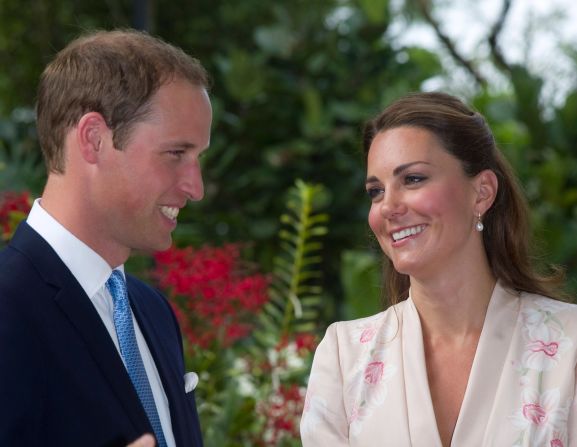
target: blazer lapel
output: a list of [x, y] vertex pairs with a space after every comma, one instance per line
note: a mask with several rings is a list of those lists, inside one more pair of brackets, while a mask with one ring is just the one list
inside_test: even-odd
[[[456, 446], [475, 444], [475, 440], [487, 440], [487, 436], [494, 436], [495, 432], [490, 429], [490, 424], [498, 398], [500, 389], [504, 387], [502, 383], [503, 372], [511, 365], [506, 360], [511, 346], [520, 308], [519, 296], [506, 291], [497, 281], [488, 307], [483, 327], [469, 377], [468, 383], [455, 429], [452, 444]], [[484, 441], [482, 445], [490, 445]], [[499, 419], [497, 426], [501, 423]]]
[[80, 286], [63, 289], [55, 296], [55, 300], [80, 335], [84, 340], [88, 350], [93, 357], [101, 372], [105, 376], [113, 391], [119, 399], [124, 407], [128, 416], [132, 421], [138, 432], [152, 432], [152, 428], [119, 354], [114, 344], [96, 311]]
[[424, 351], [422, 330], [418, 313], [411, 298], [409, 297], [404, 308], [402, 325], [403, 359], [403, 367], [405, 378], [408, 420], [411, 444], [415, 446], [421, 446], [442, 447], [441, 440], [438, 432], [435, 415], [428, 382]]
[[194, 446], [198, 445], [191, 437], [190, 425], [194, 421], [187, 421], [185, 417], [191, 413], [187, 406], [185, 398], [183, 374], [177, 367], [178, 363], [168, 354], [175, 349], [169, 336], [162, 334], [151, 318], [154, 313], [145, 309], [148, 300], [156, 299], [156, 297], [146, 296], [138, 287], [128, 287], [133, 311], [153, 357], [169, 402], [173, 434], [177, 445], [188, 446]]
[[113, 392], [125, 408], [127, 416], [132, 422], [139, 433], [152, 432], [152, 429], [116, 348], [107, 330], [90, 300], [74, 277], [46, 241], [25, 223], [22, 223], [11, 242], [12, 246], [18, 250], [27, 254], [47, 283], [52, 284], [56, 288], [53, 298], [77, 333], [84, 341], [88, 352], [94, 359], [101, 373], [107, 380]]

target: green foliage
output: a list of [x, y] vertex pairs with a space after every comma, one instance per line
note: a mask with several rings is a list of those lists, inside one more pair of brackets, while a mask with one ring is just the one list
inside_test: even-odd
[[[390, 100], [408, 90], [418, 90], [423, 81], [439, 73], [437, 56], [423, 49], [395, 49], [384, 36], [390, 19], [386, 2], [350, 2], [332, 0], [264, 3], [248, 0], [241, 3], [199, 1], [192, 5], [179, 4], [179, 14], [188, 17], [189, 24], [180, 23], [168, 8], [158, 12], [157, 30], [168, 40], [182, 45], [205, 63], [213, 77], [212, 97], [215, 108], [215, 131], [204, 162], [206, 199], [182, 216], [194, 226], [198, 237], [213, 241], [248, 239], [256, 241], [259, 262], [266, 266], [273, 262], [277, 217], [283, 211], [281, 197], [297, 178], [326, 186], [326, 199], [332, 215], [331, 231], [327, 236], [325, 262], [322, 266], [325, 290], [338, 303], [331, 308], [338, 312], [342, 290], [339, 276], [341, 251], [346, 248], [366, 246], [365, 218], [368, 206], [363, 194], [364, 172], [359, 140], [363, 122]], [[179, 243], [197, 243], [201, 241], [178, 234]], [[214, 32], [218, 28], [226, 29], [226, 33]], [[171, 17], [170, 27], [166, 26], [167, 16]]]
[[[326, 186], [326, 201], [331, 210], [332, 222], [325, 249], [325, 261], [321, 267], [325, 291], [336, 304], [327, 308], [324, 318], [334, 318], [340, 310], [342, 288], [339, 276], [341, 251], [347, 248], [361, 248], [367, 246], [365, 218], [369, 202], [363, 199], [364, 170], [359, 141], [362, 123], [392, 99], [409, 90], [419, 90], [422, 82], [440, 73], [442, 69], [435, 53], [419, 48], [403, 48], [393, 44], [385, 35], [391, 21], [388, 0], [332, 0], [276, 2], [218, 0], [174, 0], [154, 9], [153, 32], [199, 58], [213, 77], [211, 93], [214, 111], [214, 129], [209, 150], [203, 160], [206, 196], [204, 200], [181, 212], [175, 239], [178, 245], [199, 245], [206, 242], [218, 244], [233, 240], [255, 241], [255, 255], [262, 265], [271, 265], [275, 254], [277, 218], [283, 211], [283, 195], [297, 178]], [[16, 0], [0, 0], [0, 61], [5, 69], [0, 75], [0, 114], [18, 105], [32, 107], [38, 76], [47, 60], [71, 38], [85, 29], [130, 26], [131, 3], [126, 1], [93, 3], [64, 0], [42, 0], [25, 11]]]
[[19, 0], [0, 0], [0, 73], [0, 115], [6, 114], [16, 107], [30, 107], [34, 102], [38, 78], [48, 60], [71, 39], [86, 30], [98, 28], [110, 28], [116, 26], [129, 26], [132, 1], [124, 0], [101, 2], [75, 2], [68, 0], [36, 0], [26, 3], [25, 8]]
[[389, 18], [389, 0], [359, 0], [358, 2], [360, 7], [366, 15], [368, 19], [371, 23], [378, 24], [383, 24], [388, 22]]
[[34, 115], [31, 109], [15, 109], [7, 120], [0, 118], [0, 191], [18, 191], [29, 190], [35, 193], [39, 193], [45, 180], [45, 170], [42, 164], [42, 158], [38, 148], [34, 125]]
[[380, 260], [380, 256], [368, 250], [345, 250], [342, 255], [341, 279], [343, 283], [344, 297], [344, 309], [343, 314], [345, 319], [353, 319], [365, 317], [375, 314], [385, 309], [383, 298], [381, 269]]
[[[310, 368], [323, 296], [321, 273], [323, 241], [327, 234], [328, 215], [319, 211], [324, 207], [326, 191], [321, 185], [312, 185], [297, 179], [294, 187], [289, 190], [286, 201], [287, 210], [280, 218], [282, 225], [278, 232], [278, 249], [272, 269], [268, 301], [260, 312], [254, 314], [255, 328], [249, 336], [233, 344], [224, 344], [217, 339], [209, 348], [189, 344], [191, 339], [187, 338], [187, 370], [199, 371], [200, 379], [196, 394], [204, 441], [207, 447], [266, 446], [299, 446], [298, 424], [302, 410], [306, 382]], [[186, 302], [187, 296], [175, 296], [172, 290], [167, 293], [173, 303]], [[187, 304], [177, 306], [182, 313], [195, 312]], [[278, 402], [284, 400], [285, 404], [279, 407]], [[283, 422], [277, 428], [275, 421]], [[187, 271], [191, 267], [180, 267]]]
[[271, 299], [265, 308], [265, 312], [260, 316], [264, 331], [261, 334], [260, 339], [270, 346], [269, 337], [274, 334], [275, 343], [291, 334], [315, 331], [318, 322], [320, 305], [322, 300], [321, 272], [320, 267], [323, 260], [321, 253], [323, 246], [320, 239], [328, 233], [327, 225], [329, 218], [327, 214], [315, 212], [322, 204], [323, 186], [313, 185], [297, 180], [294, 188], [290, 190], [287, 204], [288, 212], [281, 216], [282, 227], [279, 233], [279, 254], [274, 258], [273, 279], [269, 292]]
[[475, 100], [475, 105], [488, 119], [499, 145], [513, 166], [524, 188], [530, 207], [535, 236], [535, 254], [538, 265], [554, 263], [566, 268], [569, 280], [568, 288], [571, 293], [577, 292], [577, 257], [577, 241], [573, 236], [577, 226], [577, 137], [573, 123], [577, 120], [576, 93], [570, 94], [563, 105], [550, 111], [546, 117], [540, 104], [542, 81], [518, 66], [511, 73], [514, 90], [509, 94], [492, 95], [482, 91]]

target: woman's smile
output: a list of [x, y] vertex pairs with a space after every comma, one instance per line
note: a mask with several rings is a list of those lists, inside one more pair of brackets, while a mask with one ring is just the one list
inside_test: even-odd
[[418, 225], [410, 227], [394, 231], [391, 234], [394, 242], [398, 242], [405, 239], [416, 235], [421, 233], [426, 227], [425, 225]]

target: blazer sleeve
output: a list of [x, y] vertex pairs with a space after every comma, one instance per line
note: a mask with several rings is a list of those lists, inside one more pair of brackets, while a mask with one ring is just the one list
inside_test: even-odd
[[[567, 425], [568, 435], [568, 447], [577, 447], [577, 386], [576, 384], [569, 413]], [[575, 382], [577, 385], [577, 368], [575, 374]]]
[[306, 394], [304, 409], [300, 427], [303, 447], [318, 447], [322, 446], [341, 447], [349, 446], [348, 423], [344, 402], [344, 385], [339, 350], [338, 331], [337, 333], [338, 323], [333, 323], [327, 330], [323, 339], [316, 349]]
[[42, 345], [33, 332], [31, 325], [26, 324], [27, 319], [21, 315], [22, 309], [11, 306], [5, 296], [0, 298], [0, 375], [0, 446], [30, 446], [41, 445], [41, 440], [37, 438], [42, 424], [42, 407], [44, 387], [43, 355], [40, 349]]

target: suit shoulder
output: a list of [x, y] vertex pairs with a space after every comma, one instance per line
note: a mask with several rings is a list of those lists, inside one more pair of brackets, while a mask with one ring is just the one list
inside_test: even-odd
[[0, 280], [4, 280], [17, 279], [19, 276], [14, 274], [24, 270], [28, 272], [34, 270], [33, 266], [28, 258], [20, 252], [9, 246], [0, 250]]
[[9, 246], [0, 251], [0, 300], [11, 299], [18, 296], [20, 303], [27, 297], [47, 292], [46, 288], [50, 286], [46, 283], [37, 269], [27, 256]]

